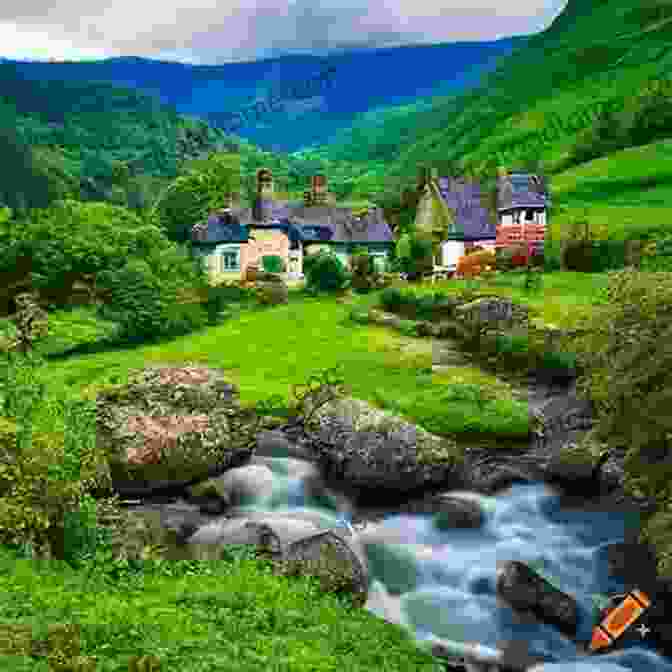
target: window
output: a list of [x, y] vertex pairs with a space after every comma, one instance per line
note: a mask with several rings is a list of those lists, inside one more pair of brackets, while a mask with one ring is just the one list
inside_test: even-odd
[[219, 265], [221, 271], [240, 271], [240, 248], [236, 245], [227, 245], [218, 248], [219, 255], [221, 260]]

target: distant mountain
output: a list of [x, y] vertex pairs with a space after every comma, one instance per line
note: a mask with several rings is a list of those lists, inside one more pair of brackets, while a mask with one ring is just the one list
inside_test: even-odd
[[409, 102], [436, 92], [457, 92], [477, 82], [483, 73], [492, 70], [498, 60], [526, 42], [528, 37], [516, 37], [490, 42], [468, 42], [340, 51], [324, 56], [297, 54], [249, 62], [218, 65], [196, 65], [128, 57], [76, 62], [13, 62], [26, 78], [45, 81], [51, 80], [105, 82], [139, 89], [174, 107], [177, 112], [207, 119], [216, 125], [223, 124], [223, 117], [267, 96], [271, 92], [286, 90], [288, 86], [299, 84], [331, 67], [334, 73], [329, 87], [324, 87], [309, 101], [288, 101], [284, 111], [262, 116], [257, 123], [241, 127], [239, 134], [258, 145], [278, 150], [291, 151], [305, 146], [325, 143], [338, 130], [349, 126], [357, 114], [377, 108]]
[[[182, 116], [139, 91], [109, 84], [75, 80], [33, 79], [23, 76], [21, 68], [12, 62], [0, 62], [0, 134], [4, 139], [0, 156], [15, 157], [6, 166], [8, 175], [0, 189], [0, 202], [14, 207], [23, 200], [28, 204], [47, 200], [57, 192], [84, 198], [124, 201], [124, 196], [116, 187], [129, 191], [144, 189], [147, 197], [133, 197], [137, 203], [150, 197], [154, 181], [159, 186], [174, 177], [182, 164], [232, 144], [229, 138], [203, 121]], [[130, 174], [124, 184], [115, 181], [115, 167], [119, 162], [127, 164]], [[42, 178], [44, 174], [52, 181], [48, 186]], [[131, 184], [136, 178], [144, 184]], [[49, 64], [31, 64], [48, 68]]]
[[[495, 69], [485, 74], [480, 85], [460, 94], [436, 98], [428, 103], [387, 108], [377, 113], [361, 115], [351, 127], [336, 134], [329, 145], [306, 149], [298, 155], [314, 161], [323, 160], [336, 167], [347, 162], [348, 170], [344, 176], [353, 186], [352, 198], [368, 196], [370, 191], [387, 192], [391, 208], [400, 206], [403, 189], [414, 189], [419, 166], [425, 165], [460, 174], [471, 172], [492, 177], [496, 166], [540, 170], [552, 176], [551, 191], [557, 177], [565, 176], [565, 188], [551, 219], [560, 227], [587, 207], [590, 222], [604, 224], [604, 230], [616, 238], [631, 226], [640, 235], [655, 228], [670, 230], [669, 204], [670, 200], [669, 143], [672, 138], [672, 100], [669, 96], [672, 77], [672, 3], [668, 0], [571, 0], [547, 29], [529, 38], [509, 55], [500, 59]], [[623, 115], [615, 119], [600, 116], [606, 108]], [[575, 148], [584, 146], [591, 150], [580, 157]]]

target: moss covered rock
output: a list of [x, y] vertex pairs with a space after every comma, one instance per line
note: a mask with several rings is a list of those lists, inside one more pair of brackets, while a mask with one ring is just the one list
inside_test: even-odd
[[332, 401], [318, 408], [306, 426], [306, 430], [327, 470], [333, 470], [351, 486], [364, 490], [382, 489], [402, 494], [414, 489], [440, 483], [457, 476], [461, 462], [461, 453], [455, 441], [434, 435], [398, 416], [358, 399], [347, 398]]
[[215, 369], [190, 366], [182, 367], [158, 366], [144, 369], [131, 375], [128, 384], [100, 390], [97, 400], [97, 442], [107, 457], [114, 489], [152, 488], [156, 484], [182, 484], [200, 478], [207, 478], [214, 468], [224, 469], [240, 465], [251, 456], [258, 426], [256, 414], [240, 407], [234, 386], [224, 380], [222, 372]]

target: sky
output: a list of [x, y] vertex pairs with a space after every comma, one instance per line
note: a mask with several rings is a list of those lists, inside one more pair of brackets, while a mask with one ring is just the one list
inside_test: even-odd
[[351, 0], [199, 0], [47, 0], [0, 0], [0, 57], [21, 60], [88, 60], [132, 56], [199, 64], [216, 64], [257, 60], [295, 53], [326, 54], [338, 49], [391, 47], [407, 44], [424, 44], [467, 41], [487, 41], [539, 32], [547, 27], [566, 4], [566, 0]]

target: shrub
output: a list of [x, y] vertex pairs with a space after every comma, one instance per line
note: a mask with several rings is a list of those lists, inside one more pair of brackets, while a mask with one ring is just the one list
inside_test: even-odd
[[288, 286], [283, 282], [262, 282], [257, 284], [257, 299], [261, 305], [269, 305], [271, 306], [283, 304], [288, 302]]
[[429, 272], [433, 269], [433, 253], [431, 240], [414, 234], [404, 234], [397, 243], [397, 252], [398, 262], [403, 272], [407, 274], [409, 280], [416, 280], [421, 277], [424, 273]]
[[659, 505], [672, 499], [669, 477], [671, 472], [665, 470], [665, 464], [669, 465], [672, 452], [672, 417], [668, 411], [672, 400], [672, 334], [672, 279], [669, 273], [643, 273], [630, 268], [609, 273], [608, 303], [605, 307], [584, 318], [581, 326], [587, 333], [569, 340], [569, 348], [575, 352], [585, 373], [578, 380], [579, 389], [594, 401], [598, 416], [596, 427], [598, 438], [609, 439], [611, 445], [620, 445], [627, 449], [625, 465], [627, 487], [634, 493], [640, 492], [658, 501]]
[[593, 272], [593, 249], [592, 242], [587, 240], [581, 240], [571, 239], [564, 242], [562, 250], [561, 257], [561, 261], [563, 269], [568, 271], [583, 272]]
[[41, 363], [39, 358], [10, 356], [2, 369], [0, 383], [5, 417], [0, 419], [0, 449], [3, 467], [0, 471], [0, 536], [2, 543], [32, 545], [37, 555], [47, 554], [64, 560], [69, 552], [75, 553], [89, 542], [81, 536], [72, 549], [66, 548], [66, 542], [72, 538], [72, 513], [82, 510], [82, 505], [86, 506], [87, 489], [104, 484], [106, 459], [96, 450], [95, 433], [95, 404], [87, 401], [58, 401], [66, 426], [66, 434], [33, 432], [33, 420], [36, 409], [45, 403], [43, 386], [35, 381], [35, 368]]
[[283, 260], [280, 256], [274, 255], [268, 255], [263, 257], [262, 258], [262, 266], [263, 270], [269, 273], [283, 273], [285, 270], [285, 265]]
[[209, 315], [198, 301], [187, 303], [180, 302], [179, 272], [172, 278], [166, 275], [157, 277], [149, 263], [139, 259], [131, 259], [120, 269], [105, 271], [99, 274], [98, 284], [109, 292], [110, 301], [99, 307], [99, 313], [102, 318], [117, 322], [120, 326], [120, 338], [133, 342], [148, 340], [154, 340], [167, 335], [183, 334], [205, 325]]
[[304, 270], [306, 277], [306, 288], [313, 291], [335, 292], [346, 288], [349, 281], [349, 275], [345, 268], [337, 256], [330, 251], [322, 250], [314, 255], [310, 255], [304, 259]]
[[404, 300], [402, 293], [398, 288], [391, 287], [383, 290], [380, 295], [379, 301], [384, 310], [395, 313], [399, 312], [399, 310]]
[[374, 267], [373, 257], [364, 249], [360, 249], [355, 251], [351, 259], [352, 271], [352, 276], [351, 283], [354, 290], [360, 293], [365, 293], [370, 291], [374, 288], [377, 274]]
[[417, 325], [415, 321], [409, 320], [400, 320], [398, 327], [399, 331], [405, 335], [410, 336], [417, 336]]
[[651, 272], [672, 272], [672, 234], [668, 234], [650, 242], [647, 251], [642, 260], [641, 270]]

